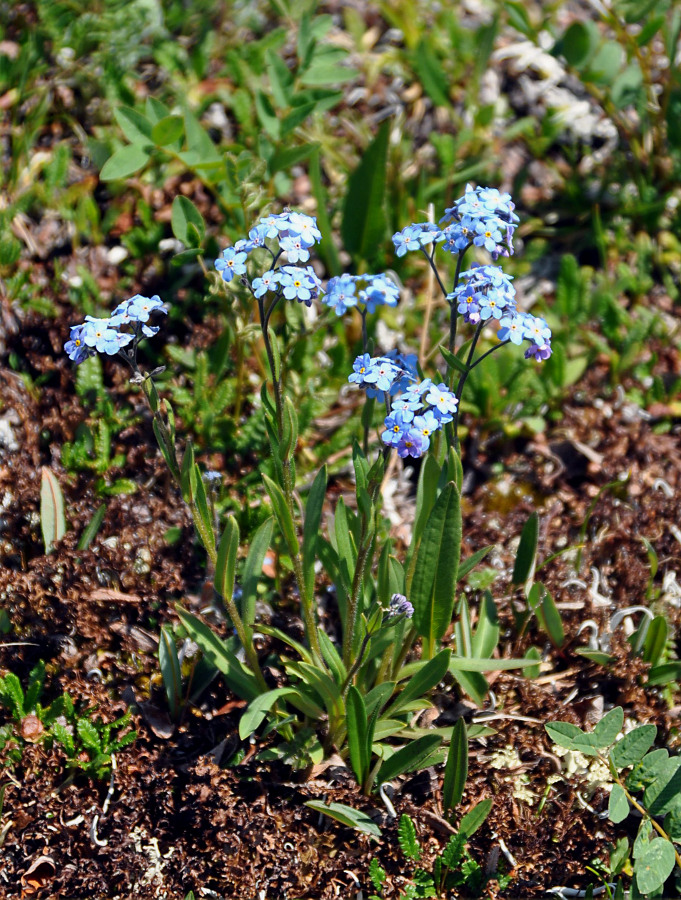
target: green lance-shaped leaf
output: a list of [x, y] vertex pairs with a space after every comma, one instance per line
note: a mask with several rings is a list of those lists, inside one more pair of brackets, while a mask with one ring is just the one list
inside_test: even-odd
[[328, 805], [319, 800], [306, 801], [305, 806], [320, 813], [328, 816], [345, 825], [376, 838], [380, 838], [381, 832], [379, 828], [366, 813], [356, 810], [344, 804], [333, 802]]
[[454, 483], [450, 482], [438, 497], [425, 528], [418, 552], [410, 593], [410, 600], [414, 607], [413, 624], [417, 631], [432, 647], [436, 641], [443, 637], [451, 621], [454, 603], [462, 534], [462, 522], [459, 491]]
[[231, 600], [233, 595], [236, 566], [240, 537], [238, 524], [234, 516], [228, 515], [220, 541], [217, 558], [214, 583], [215, 588], [220, 595], [227, 600]]
[[298, 438], [298, 420], [295, 407], [290, 397], [286, 396], [284, 401], [283, 418], [283, 430], [280, 447], [280, 453], [282, 461], [288, 459], [295, 451]]
[[436, 734], [429, 734], [419, 738], [397, 751], [382, 764], [378, 772], [377, 779], [379, 784], [387, 782], [407, 772], [417, 770], [429, 759], [442, 742], [441, 736]]
[[223, 674], [228, 685], [238, 696], [249, 701], [259, 695], [260, 691], [256, 679], [244, 666], [221, 638], [212, 631], [212, 629], [195, 616], [180, 607], [176, 607], [178, 614], [189, 635], [199, 647], [209, 661]]
[[172, 629], [167, 625], [163, 625], [160, 633], [158, 655], [160, 668], [168, 702], [171, 719], [175, 719], [179, 713], [182, 700], [182, 682], [181, 669]]
[[516, 587], [527, 583], [533, 576], [536, 563], [539, 521], [537, 513], [533, 512], [526, 522], [522, 530], [512, 575], [512, 582]]
[[245, 626], [249, 627], [253, 626], [255, 615], [255, 607], [257, 596], [257, 588], [262, 576], [262, 569], [265, 557], [271, 543], [274, 524], [273, 517], [268, 517], [257, 530], [252, 539], [248, 554], [243, 568], [241, 581], [242, 593], [240, 604], [240, 610]]
[[299, 544], [292, 516], [287, 504], [283, 493], [277, 484], [265, 474], [263, 474], [263, 480], [271, 501], [274, 513], [287, 545], [290, 555], [295, 556], [299, 551]]
[[171, 224], [174, 236], [184, 244], [192, 247], [196, 243], [192, 239], [194, 232], [189, 230], [189, 225], [193, 225], [202, 241], [205, 233], [205, 224], [202, 215], [190, 199], [179, 194], [173, 201], [171, 215]]
[[116, 151], [106, 162], [102, 168], [100, 175], [100, 181], [112, 181], [126, 178], [143, 168], [150, 159], [150, 153], [137, 144], [131, 144]]
[[644, 643], [643, 657], [644, 661], [650, 663], [654, 666], [658, 663], [665, 649], [668, 635], [668, 626], [664, 616], [656, 616], [649, 624]]
[[463, 580], [472, 570], [479, 563], [494, 549], [495, 545], [488, 545], [472, 554], [471, 556], [460, 562], [457, 578], [458, 581]]
[[103, 502], [96, 510], [87, 526], [85, 528], [78, 543], [77, 548], [80, 551], [88, 549], [99, 530], [105, 516], [107, 507]]
[[477, 658], [484, 657], [490, 657], [496, 648], [499, 639], [500, 629], [496, 605], [490, 591], [485, 591], [479, 609], [477, 626], [472, 639], [472, 656]]
[[119, 126], [129, 141], [134, 144], [144, 145], [151, 143], [152, 122], [147, 117], [130, 107], [123, 106], [114, 110], [114, 116]]
[[46, 553], [50, 553], [54, 544], [66, 534], [66, 521], [64, 513], [64, 499], [59, 483], [54, 474], [47, 467], [42, 467], [41, 474], [40, 513], [42, 535]]
[[434, 456], [426, 456], [421, 466], [417, 488], [416, 505], [414, 526], [412, 530], [412, 537], [405, 564], [408, 571], [411, 567], [411, 562], [419, 545], [431, 512], [437, 498], [437, 490], [441, 472], [441, 468]]
[[282, 687], [268, 691], [253, 699], [249, 704], [246, 710], [243, 714], [239, 722], [239, 735], [242, 740], [246, 739], [255, 732], [277, 701], [278, 700], [285, 697], [292, 692], [292, 688]]
[[422, 666], [418, 670], [409, 680], [404, 688], [386, 712], [385, 717], [390, 718], [403, 709], [413, 700], [420, 699], [441, 681], [448, 669], [451, 655], [450, 649], [444, 649]]
[[208, 503], [202, 476], [199, 466], [195, 463], [195, 499], [191, 509], [197, 533], [211, 561], [215, 564], [217, 556], [215, 544], [216, 540], [213, 528], [213, 520]]
[[535, 583], [530, 590], [528, 597], [528, 605], [534, 610], [541, 628], [549, 637], [552, 643], [559, 648], [563, 645], [565, 638], [561, 615], [551, 595], [544, 585]]
[[676, 859], [673, 845], [667, 840], [660, 837], [652, 840], [648, 845], [640, 857], [636, 859], [634, 872], [638, 889], [643, 894], [650, 894], [662, 887], [673, 871]]
[[359, 784], [362, 784], [370, 765], [371, 748], [367, 746], [368, 721], [366, 707], [361, 694], [354, 685], [350, 685], [346, 700], [346, 722], [348, 746], [351, 766]]
[[444, 346], [440, 346], [439, 349], [444, 360], [450, 369], [454, 369], [461, 374], [466, 374], [468, 370], [464, 362], [457, 356], [451, 352]]
[[445, 813], [451, 811], [461, 802], [468, 774], [468, 740], [464, 718], [459, 718], [454, 726], [446, 763], [443, 785], [442, 805]]
[[197, 476], [192, 442], [190, 440], [186, 445], [183, 457], [180, 476], [180, 484], [183, 498], [187, 504], [193, 504], [196, 493], [196, 484]]
[[386, 179], [386, 170], [390, 122], [386, 121], [382, 124], [376, 137], [364, 152], [360, 163], [349, 179], [341, 226], [341, 233], [346, 250], [356, 259], [368, 260], [373, 258], [385, 235], [386, 222], [384, 206]]
[[459, 833], [466, 836], [466, 839], [470, 838], [483, 824], [490, 812], [493, 804], [493, 800], [489, 798], [480, 802], [471, 810], [463, 816], [459, 825]]

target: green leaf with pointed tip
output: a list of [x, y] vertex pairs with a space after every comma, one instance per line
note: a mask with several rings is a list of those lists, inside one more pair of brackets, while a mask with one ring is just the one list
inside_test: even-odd
[[246, 739], [255, 732], [277, 701], [292, 693], [292, 688], [282, 687], [265, 692], [252, 700], [242, 715], [239, 724], [239, 735], [242, 740]]
[[442, 795], [442, 803], [445, 814], [451, 811], [461, 802], [468, 774], [468, 740], [464, 718], [459, 718], [454, 726], [445, 768]]
[[417, 555], [410, 593], [410, 600], [414, 607], [412, 623], [416, 630], [432, 646], [443, 637], [451, 622], [454, 603], [462, 537], [462, 522], [459, 490], [453, 482], [449, 482], [436, 501], [426, 525]]
[[426, 735], [411, 742], [406, 746], [397, 751], [382, 763], [377, 775], [377, 780], [379, 784], [389, 781], [404, 773], [422, 768], [442, 742], [441, 736], [436, 734]]
[[262, 477], [271, 501], [274, 512], [290, 553], [294, 557], [299, 551], [299, 545], [294, 523], [283, 493], [277, 484], [265, 474], [263, 473]]
[[43, 540], [46, 554], [50, 553], [55, 543], [63, 538], [66, 532], [66, 521], [64, 513], [64, 500], [60, 485], [55, 475], [46, 467], [42, 467], [41, 474], [40, 509], [40, 517]]
[[205, 232], [205, 222], [200, 212], [190, 199], [181, 195], [174, 197], [171, 212], [171, 224], [174, 236], [184, 244], [188, 246], [195, 246], [195, 241], [191, 239], [188, 231], [189, 225], [194, 225], [202, 242]]
[[609, 798], [608, 815], [611, 821], [616, 824], [625, 820], [629, 813], [629, 802], [626, 794], [624, 790], [619, 784], [615, 783], [612, 787]]
[[134, 144], [139, 144], [143, 145], [151, 143], [152, 123], [147, 117], [130, 107], [123, 106], [114, 110], [114, 116], [119, 126], [129, 141]]
[[255, 618], [255, 605], [257, 597], [257, 588], [262, 579], [262, 570], [265, 557], [271, 543], [274, 524], [273, 518], [269, 517], [260, 525], [252, 539], [248, 554], [243, 568], [241, 580], [242, 594], [240, 601], [240, 610], [245, 626], [252, 626]]
[[346, 699], [346, 721], [348, 748], [352, 768], [359, 784], [362, 785], [370, 765], [370, 750], [367, 746], [368, 721], [365, 703], [360, 693], [355, 686], [351, 684]]
[[375, 139], [366, 149], [362, 155], [360, 163], [350, 177], [344, 206], [341, 232], [345, 248], [356, 260], [370, 260], [374, 258], [385, 237], [386, 221], [384, 208], [388, 143], [391, 122], [385, 121], [381, 126]]
[[481, 826], [485, 821], [491, 810], [493, 803], [493, 799], [489, 798], [480, 802], [471, 810], [463, 816], [459, 824], [459, 833], [466, 836], [468, 840]]
[[537, 513], [533, 512], [526, 522], [521, 533], [520, 541], [516, 554], [512, 576], [512, 582], [516, 587], [525, 584], [532, 578], [536, 562], [538, 538], [539, 519]]
[[421, 698], [441, 681], [448, 669], [451, 653], [449, 648], [441, 651], [434, 657], [422, 666], [418, 670], [409, 680], [406, 685], [393, 703], [386, 712], [387, 717], [393, 716], [413, 700]]
[[100, 180], [105, 181], [121, 180], [130, 176], [142, 169], [150, 159], [150, 153], [135, 144], [131, 144], [116, 151], [105, 163], [100, 173]]
[[333, 802], [328, 805], [319, 800], [306, 801], [304, 805], [320, 813], [328, 816], [345, 825], [376, 838], [381, 838], [381, 830], [366, 813], [356, 810], [344, 804]]
[[158, 653], [159, 665], [168, 702], [171, 720], [175, 720], [179, 713], [182, 702], [182, 682], [181, 669], [174, 637], [172, 630], [168, 625], [163, 625], [160, 632]]
[[472, 554], [471, 556], [460, 562], [457, 578], [459, 582], [468, 575], [472, 570], [478, 564], [494, 549], [496, 545], [489, 545]]
[[215, 573], [214, 586], [219, 595], [227, 601], [231, 601], [233, 596], [237, 557], [239, 548], [239, 541], [240, 537], [238, 523], [231, 513], [226, 520], [224, 530], [219, 545]]
[[455, 354], [449, 351], [448, 349], [441, 345], [439, 348], [440, 353], [449, 368], [457, 371], [461, 374], [466, 374], [468, 370], [464, 362]]
[[211, 628], [195, 616], [177, 605], [178, 615], [192, 640], [197, 644], [209, 661], [223, 674], [228, 685], [238, 696], [249, 701], [259, 695], [260, 691], [256, 679], [229, 648], [223, 640], [213, 632]]

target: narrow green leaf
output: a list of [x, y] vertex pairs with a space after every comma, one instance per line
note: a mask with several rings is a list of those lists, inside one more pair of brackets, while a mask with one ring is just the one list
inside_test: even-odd
[[536, 562], [538, 538], [539, 519], [537, 513], [533, 512], [526, 522], [522, 530], [512, 575], [512, 583], [517, 586], [525, 584], [532, 578]]
[[414, 607], [413, 624], [417, 631], [431, 646], [444, 635], [452, 619], [462, 534], [462, 523], [459, 491], [454, 483], [450, 482], [444, 489], [435, 503], [425, 528], [418, 552], [410, 594], [410, 600]]
[[321, 801], [315, 800], [310, 801], [306, 801], [304, 805], [320, 813], [328, 816], [345, 825], [356, 829], [361, 832], [377, 838], [381, 838], [381, 832], [379, 828], [367, 814], [352, 808], [344, 804], [333, 802], [327, 805]]
[[444, 649], [420, 668], [414, 676], [410, 678], [406, 685], [386, 713], [386, 717], [391, 717], [413, 700], [422, 697], [440, 682], [448, 670], [451, 654], [450, 649]]
[[220, 540], [215, 572], [214, 586], [219, 595], [227, 601], [231, 601], [234, 591], [234, 584], [240, 537], [238, 523], [231, 513], [226, 520], [224, 530]]
[[650, 686], [662, 685], [667, 684], [673, 681], [681, 680], [681, 661], [673, 661], [675, 662], [666, 663], [655, 666], [650, 669], [647, 676], [647, 684]]
[[42, 536], [46, 554], [50, 553], [55, 543], [63, 538], [66, 532], [66, 521], [64, 513], [64, 500], [60, 485], [55, 475], [46, 467], [42, 467], [41, 472], [40, 515]]
[[449, 93], [450, 81], [441, 64], [432, 42], [424, 36], [419, 42], [413, 55], [413, 63], [421, 84], [436, 107], [450, 107]]
[[625, 791], [619, 784], [615, 783], [612, 787], [609, 799], [608, 812], [608, 816], [613, 823], [617, 824], [627, 818], [629, 811], [629, 803]]
[[367, 741], [368, 719], [365, 704], [362, 696], [355, 686], [351, 684], [346, 699], [346, 721], [348, 748], [352, 768], [359, 784], [362, 785], [370, 764], [370, 748], [367, 748]]
[[249, 701], [258, 696], [260, 692], [255, 678], [238, 659], [221, 638], [212, 631], [212, 629], [195, 616], [178, 606], [176, 608], [179, 616], [189, 635], [199, 647], [210, 662], [224, 675], [228, 685], [238, 696]]
[[[555, 647], [560, 648], [563, 644], [565, 640], [565, 635], [561, 615], [550, 593], [544, 585], [534, 584], [531, 590], [530, 594], [538, 587], [541, 598], [541, 602], [535, 607], [535, 612], [539, 623], [542, 629], [549, 637]], [[528, 597], [528, 605], [533, 606], [533, 604]]]
[[182, 682], [181, 669], [174, 637], [172, 630], [168, 625], [163, 625], [160, 632], [158, 653], [159, 665], [168, 702], [171, 719], [175, 720], [179, 713], [182, 701]]
[[437, 490], [441, 472], [441, 468], [434, 456], [426, 456], [421, 466], [417, 488], [416, 505], [414, 526], [412, 530], [412, 537], [406, 560], [406, 568], [410, 569], [412, 559], [419, 546], [427, 522], [437, 497]]
[[454, 726], [445, 768], [442, 796], [442, 803], [445, 814], [451, 811], [461, 802], [468, 774], [468, 740], [464, 718], [459, 718]]
[[472, 555], [464, 560], [460, 561], [457, 578], [458, 581], [463, 580], [472, 570], [478, 564], [495, 548], [495, 545], [489, 545], [472, 554]]
[[278, 523], [286, 542], [290, 554], [293, 556], [297, 555], [299, 551], [299, 544], [292, 516], [285, 499], [283, 492], [275, 482], [263, 473], [262, 477], [273, 507], [274, 512]]
[[666, 620], [664, 616], [656, 616], [649, 624], [644, 643], [643, 657], [644, 661], [650, 663], [654, 666], [658, 663], [664, 652], [666, 646], [668, 635], [668, 628]]
[[524, 658], [508, 659], [510, 658], [499, 659], [452, 656], [449, 663], [449, 669], [454, 675], [456, 671], [467, 672], [483, 672], [504, 671], [522, 668], [530, 667], [536, 664], [533, 659]]
[[384, 207], [388, 142], [391, 123], [387, 119], [381, 126], [375, 139], [366, 149], [362, 155], [360, 163], [350, 177], [344, 206], [341, 232], [345, 248], [355, 259], [370, 260], [376, 255], [377, 248], [381, 246], [385, 235], [386, 221]]
[[255, 615], [255, 606], [257, 598], [257, 589], [262, 577], [262, 571], [264, 560], [271, 543], [274, 524], [273, 517], [268, 517], [257, 530], [252, 539], [248, 554], [243, 568], [241, 581], [242, 593], [240, 604], [240, 610], [244, 624], [248, 627], [253, 626]]
[[135, 144], [131, 144], [116, 151], [105, 163], [100, 173], [100, 181], [112, 181], [126, 178], [143, 168], [150, 159], [150, 153]]
[[477, 627], [472, 639], [472, 657], [490, 657], [496, 648], [499, 640], [500, 630], [498, 615], [496, 605], [490, 591], [485, 591], [480, 604]]
[[442, 742], [441, 735], [433, 734], [418, 738], [396, 752], [382, 763], [377, 775], [377, 780], [379, 784], [387, 782], [407, 772], [417, 770], [423, 766]]
[[291, 688], [281, 687], [266, 692], [254, 698], [243, 713], [239, 722], [239, 735], [242, 740], [246, 739], [255, 732], [277, 701], [285, 697], [291, 693]]
[[466, 836], [468, 840], [481, 826], [485, 822], [494, 802], [490, 797], [478, 803], [478, 804], [471, 810], [463, 816], [459, 824], [459, 833]]
[[217, 556], [216, 545], [216, 538], [213, 528], [213, 518], [209, 507], [202, 475], [199, 466], [195, 462], [195, 500], [191, 507], [193, 518], [197, 533], [211, 561], [215, 564]]
[[466, 374], [468, 370], [464, 362], [457, 356], [442, 345], [440, 345], [439, 350], [445, 362], [451, 371], [452, 368], [462, 374]]

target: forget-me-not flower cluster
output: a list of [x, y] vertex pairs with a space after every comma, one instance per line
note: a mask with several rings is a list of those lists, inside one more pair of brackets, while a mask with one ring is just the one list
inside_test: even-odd
[[115, 355], [132, 343], [134, 349], [142, 337], [151, 337], [159, 331], [159, 327], [146, 324], [154, 312], [167, 312], [159, 296], [154, 294], [151, 298], [138, 294], [128, 300], [121, 302], [108, 318], [99, 318], [87, 315], [83, 324], [71, 326], [69, 339], [63, 348], [71, 360], [78, 364], [97, 353]]
[[452, 421], [458, 406], [458, 400], [444, 383], [434, 384], [431, 379], [417, 380], [415, 358], [393, 351], [388, 356], [372, 357], [367, 353], [357, 357], [348, 380], [367, 390], [367, 394], [385, 402], [388, 409], [381, 438], [384, 444], [396, 450], [400, 457], [420, 457], [428, 450], [431, 438], [442, 426]]

